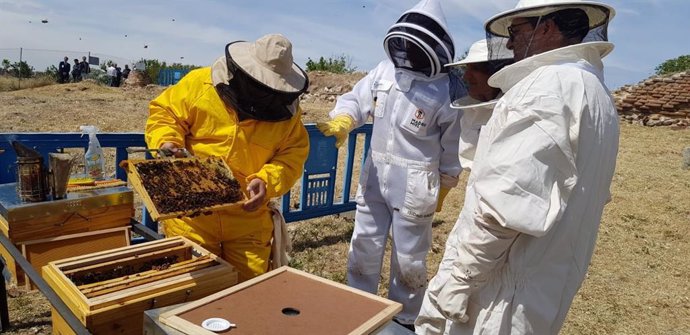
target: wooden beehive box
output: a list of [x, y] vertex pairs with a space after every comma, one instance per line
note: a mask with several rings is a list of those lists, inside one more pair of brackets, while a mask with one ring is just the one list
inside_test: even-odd
[[[320, 334], [336, 335], [341, 334], [370, 334], [392, 319], [395, 314], [402, 310], [402, 305], [393, 301], [297, 270], [286, 267], [282, 267], [258, 277], [207, 297], [184, 305], [162, 314], [159, 321], [185, 334], [203, 335], [222, 334], [279, 334], [283, 335]], [[212, 332], [203, 328], [200, 324], [205, 320], [212, 317], [222, 318], [237, 325], [225, 331]]]
[[[0, 230], [24, 255], [34, 265], [43, 265], [45, 262], [86, 253], [100, 251], [128, 245], [120, 236], [129, 238], [127, 233], [134, 213], [132, 189], [121, 187], [70, 194], [64, 199], [32, 203], [21, 202], [16, 195], [15, 184], [0, 185]], [[7, 251], [0, 246], [0, 254], [7, 262], [7, 267], [12, 275], [11, 281], [20, 285], [27, 284], [22, 269], [14, 263]], [[33, 260], [39, 260], [37, 264]], [[117, 230], [117, 234], [112, 231]]]
[[153, 219], [158, 220], [186, 216], [196, 216], [216, 210], [233, 206], [247, 198], [240, 188], [240, 184], [234, 177], [229, 167], [220, 157], [208, 157], [203, 159], [195, 158], [136, 160], [123, 161], [120, 165], [127, 170], [128, 178], [132, 186], [142, 198]]
[[[130, 231], [129, 227], [119, 227], [90, 232], [67, 235], [51, 238], [24, 242], [20, 244], [23, 256], [27, 259], [34, 269], [40, 270], [45, 265], [52, 261], [86, 254], [96, 252], [113, 249], [130, 245]], [[34, 289], [35, 285], [30, 281], [28, 275], [24, 275], [24, 282], [27, 289]]]
[[[201, 298], [229, 287], [237, 283], [237, 272], [230, 264], [183, 237], [175, 237], [51, 262], [43, 268], [43, 277], [82, 323], [94, 334], [141, 334], [143, 330], [143, 312], [148, 309], [167, 306]], [[58, 313], [52, 310], [53, 334], [74, 334]]]

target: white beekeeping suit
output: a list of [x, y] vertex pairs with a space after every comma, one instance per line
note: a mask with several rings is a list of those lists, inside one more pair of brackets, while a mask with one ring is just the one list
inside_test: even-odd
[[[614, 46], [607, 42], [606, 27], [614, 13], [611, 7], [593, 1], [521, 0], [516, 8], [493, 17], [486, 24], [490, 47], [500, 45], [497, 40], [508, 38], [507, 46], [515, 52], [516, 63], [506, 67], [491, 77], [488, 83], [506, 92], [497, 104], [490, 119], [480, 133], [474, 165], [468, 181], [465, 202], [453, 233], [449, 236], [444, 257], [437, 273], [429, 286], [420, 315], [416, 322], [417, 334], [558, 334], [570, 305], [585, 276], [593, 250], [603, 209], [610, 196], [609, 189], [614, 171], [618, 145], [618, 119], [613, 101], [603, 82], [603, 58]], [[561, 46], [545, 47], [548, 41], [561, 40]], [[581, 42], [573, 42], [573, 35]]]
[[[468, 94], [455, 99], [451, 96], [451, 108], [463, 110], [463, 115], [460, 122], [462, 131], [460, 135], [459, 156], [461, 166], [466, 170], [471, 170], [481, 128], [487, 123], [492, 114], [493, 109], [501, 95], [500, 89], [490, 88], [486, 82], [488, 77], [506, 65], [512, 63], [513, 55], [511, 51], [506, 49], [502, 50], [503, 54], [490, 61], [488, 53], [487, 39], [482, 39], [471, 45], [465, 58], [457, 62], [451, 63], [445, 66], [458, 69], [457, 74], [462, 73], [465, 83], [469, 88]], [[488, 93], [491, 97], [485, 97]], [[484, 81], [479, 84], [478, 80]], [[451, 92], [455, 91], [451, 87]]]
[[[333, 120], [318, 127], [327, 135], [335, 135], [341, 141], [352, 127], [360, 126], [373, 117], [373, 129], [370, 150], [361, 174], [356, 198], [357, 206], [354, 231], [348, 256], [348, 285], [373, 293], [377, 292], [386, 242], [390, 231], [392, 242], [391, 271], [388, 297], [403, 304], [403, 311], [395, 317], [397, 322], [411, 327], [417, 315], [427, 283], [426, 258], [431, 243], [432, 221], [441, 189], [449, 189], [455, 186], [461, 169], [458, 158], [459, 112], [449, 108], [449, 91], [447, 69], [442, 66], [451, 61], [454, 55], [454, 45], [446, 27], [445, 17], [437, 0], [424, 0], [403, 14], [398, 22], [391, 27], [384, 40], [384, 47], [390, 59], [383, 61], [354, 86], [353, 90], [339, 98], [331, 115]], [[344, 120], [345, 125], [337, 130], [337, 123]]]
[[[453, 69], [452, 76], [461, 76], [463, 82], [457, 84], [465, 87], [458, 89], [451, 88], [451, 108], [463, 110], [463, 115], [461, 121], [461, 133], [459, 145], [459, 158], [463, 169], [470, 171], [474, 162], [476, 149], [481, 129], [488, 121], [498, 100], [502, 95], [500, 89], [490, 87], [487, 83], [490, 76], [513, 61], [513, 55], [511, 51], [506, 49], [494, 60], [490, 60], [487, 42], [484, 38], [472, 44], [465, 58], [457, 62], [445, 65]], [[420, 312], [422, 328], [436, 327], [443, 330], [447, 321], [428, 301], [423, 304]], [[451, 264], [449, 258], [455, 254], [455, 243], [448, 242], [444, 258], [440, 265], [441, 269], [428, 285], [428, 290], [435, 291], [448, 279], [443, 274], [449, 273]], [[455, 91], [464, 91], [469, 95], [452, 96]], [[450, 233], [449, 238], [455, 238], [456, 225]]]

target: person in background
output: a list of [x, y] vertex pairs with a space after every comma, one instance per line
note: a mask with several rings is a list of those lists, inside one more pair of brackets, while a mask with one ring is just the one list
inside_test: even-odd
[[69, 82], [70, 74], [70, 69], [71, 67], [69, 61], [69, 59], [66, 55], [63, 60], [59, 63], [58, 70], [58, 82], [61, 83], [65, 83]]
[[126, 81], [128, 77], [128, 76], [131, 71], [128, 65], [126, 63], [124, 70], [122, 72], [122, 78]]
[[116, 76], [116, 67], [114, 67], [118, 64], [111, 63], [107, 68], [106, 70], [106, 74], [108, 78], [108, 86], [114, 87]]
[[361, 173], [356, 199], [355, 225], [349, 250], [347, 275], [348, 285], [375, 294], [378, 287], [387, 239], [390, 231], [392, 242], [388, 298], [403, 304], [403, 310], [393, 320], [411, 330], [420, 307], [427, 282], [426, 257], [431, 244], [433, 212], [440, 211], [443, 200], [448, 191], [457, 184], [461, 168], [458, 158], [458, 144], [461, 113], [450, 108], [448, 71], [443, 65], [453, 60], [455, 48], [439, 3], [435, 0], [423, 0], [402, 15], [399, 21], [391, 27], [384, 39], [384, 47], [389, 59], [383, 61], [354, 86], [353, 90], [340, 97], [330, 115], [333, 120], [316, 125], [327, 136], [336, 136], [336, 146], [342, 145], [352, 129], [363, 124], [373, 116], [371, 146]]
[[122, 72], [120, 67], [115, 64], [115, 78], [113, 86], [116, 87], [120, 87], [122, 79]]
[[71, 75], [72, 73], [73, 82], [76, 82], [74, 83], [81, 81], [81, 66], [78, 59], [75, 58], [74, 60], [74, 64], [72, 68]]
[[[302, 122], [298, 97], [308, 89], [308, 75], [293, 62], [291, 42], [281, 34], [269, 34], [252, 43], [240, 41], [229, 43], [225, 49], [225, 55], [217, 59], [212, 66], [191, 71], [176, 84], [167, 89], [150, 103], [150, 114], [146, 125], [145, 136], [149, 148], [168, 150], [179, 155], [182, 147], [196, 157], [220, 156], [224, 159], [239, 182], [248, 199], [245, 203], [204, 216], [165, 220], [162, 225], [166, 236], [185, 236], [226, 260], [239, 271], [239, 281], [245, 281], [267, 271], [271, 254], [276, 242], [271, 236], [285, 225], [277, 218], [280, 212], [269, 207], [269, 199], [286, 194], [300, 177], [309, 152], [308, 134]], [[277, 255], [275, 250], [272, 255], [274, 267]]]
[[610, 186], [615, 168], [619, 134], [617, 113], [611, 96], [604, 83], [602, 58], [612, 50], [613, 44], [607, 42], [607, 26], [615, 11], [609, 5], [593, 1], [563, 0], [520, 0], [515, 8], [492, 17], [486, 23], [490, 59], [498, 54], [503, 45], [513, 51], [515, 63], [504, 68], [490, 77], [488, 83], [506, 93], [498, 101], [491, 117], [480, 133], [474, 164], [468, 180], [464, 205], [453, 232], [448, 238], [444, 263], [452, 265], [438, 268], [439, 285], [427, 289], [425, 310], [434, 309], [449, 321], [434, 323], [423, 317], [417, 318], [418, 334], [558, 334], [574, 297], [584, 279], [593, 251], [604, 206], [610, 200]]
[[[462, 131], [460, 135], [459, 156], [462, 167], [466, 170], [471, 170], [480, 130], [487, 122], [491, 116], [495, 104], [502, 95], [501, 90], [488, 85], [488, 78], [503, 67], [513, 62], [513, 55], [510, 50], [502, 49], [505, 54], [497, 56], [495, 60], [489, 60], [487, 41], [483, 39], [472, 44], [466, 57], [460, 61], [445, 65], [451, 67], [451, 74], [461, 73], [465, 88], [460, 91], [457, 99], [452, 95], [455, 89], [451, 88], [451, 108], [463, 110], [463, 115], [460, 122]], [[467, 95], [463, 94], [466, 89]]]
[[80, 61], [81, 69], [81, 75], [82, 79], [85, 79], [88, 75], [90, 72], [90, 66], [88, 61], [87, 60], [86, 56], [83, 56], [82, 59], [81, 63]]

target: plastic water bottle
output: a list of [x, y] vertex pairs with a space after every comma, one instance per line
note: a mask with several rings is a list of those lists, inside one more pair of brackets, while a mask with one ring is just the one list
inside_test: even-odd
[[83, 134], [89, 134], [89, 141], [88, 148], [85, 154], [85, 172], [87, 176], [97, 180], [104, 180], [104, 163], [103, 152], [99, 142], [96, 136], [97, 130], [96, 126], [87, 125], [89, 126], [79, 126]]

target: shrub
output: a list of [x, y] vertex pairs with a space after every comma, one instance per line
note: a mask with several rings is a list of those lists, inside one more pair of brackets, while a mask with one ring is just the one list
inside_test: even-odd
[[16, 62], [12, 63], [7, 59], [3, 59], [1, 65], [1, 69], [3, 74], [7, 74], [16, 77], [28, 78], [34, 76], [34, 67], [31, 66], [25, 61]]
[[675, 73], [690, 70], [690, 55], [685, 55], [677, 58], [668, 60], [664, 62], [655, 68], [656, 74], [661, 75]]
[[335, 58], [331, 57], [327, 59], [320, 57], [318, 62], [314, 62], [310, 57], [306, 63], [306, 71], [322, 71], [334, 73], [338, 74], [347, 73], [352, 73], [356, 71], [356, 67], [351, 67], [351, 58], [344, 55]]

